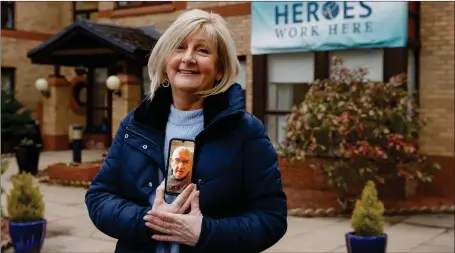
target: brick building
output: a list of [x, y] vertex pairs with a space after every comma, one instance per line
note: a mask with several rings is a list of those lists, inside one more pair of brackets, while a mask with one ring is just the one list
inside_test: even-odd
[[[435, 157], [444, 164], [453, 168], [454, 142], [454, 22], [455, 8], [453, 2], [414, 2], [409, 5], [408, 45], [403, 48], [391, 48], [360, 50], [356, 49], [330, 52], [313, 52], [282, 55], [252, 55], [250, 51], [251, 43], [251, 3], [247, 2], [74, 2], [17, 2], [3, 1], [2, 6], [2, 86], [14, 90], [18, 99], [34, 110], [37, 118], [43, 120], [43, 131], [47, 149], [65, 149], [68, 141], [68, 126], [72, 123], [90, 124], [86, 136], [99, 140], [114, 132], [119, 119], [134, 106], [147, 89], [147, 75], [140, 71], [133, 71], [136, 76], [140, 89], [130, 85], [122, 86], [122, 97], [108, 94], [103, 85], [109, 71], [99, 68], [90, 82], [94, 83], [91, 93], [92, 108], [99, 107], [99, 113], [78, 114], [68, 101], [72, 93], [69, 84], [55, 85], [49, 98], [44, 98], [34, 87], [35, 80], [53, 74], [56, 68], [50, 64], [32, 64], [26, 53], [46, 42], [77, 19], [89, 19], [94, 22], [131, 27], [153, 26], [157, 31], [163, 32], [183, 10], [191, 8], [199, 8], [216, 12], [225, 17], [236, 43], [242, 69], [238, 79], [246, 89], [247, 109], [265, 121], [272, 140], [279, 141], [281, 135], [280, 128], [285, 114], [292, 104], [302, 100], [297, 86], [292, 83], [293, 76], [306, 74], [307, 81], [327, 77], [329, 73], [329, 60], [332, 55], [343, 56], [348, 66], [364, 66], [370, 68], [370, 78], [374, 80], [387, 80], [390, 76], [406, 71], [410, 78], [410, 89], [416, 89], [420, 94], [420, 103], [423, 111], [430, 121], [421, 138], [421, 146], [425, 153]], [[69, 83], [76, 77], [74, 66], [70, 67], [62, 65], [57, 69]], [[98, 130], [113, 109], [116, 114], [111, 119], [108, 128], [114, 128], [100, 134]], [[291, 81], [279, 87], [272, 82], [288, 82], [284, 80], [273, 81], [278, 76], [288, 76]], [[296, 65], [306, 73], [295, 73]], [[108, 102], [94, 105], [96, 99]], [[280, 101], [280, 95], [286, 98]], [[135, 68], [143, 70], [143, 66]]]

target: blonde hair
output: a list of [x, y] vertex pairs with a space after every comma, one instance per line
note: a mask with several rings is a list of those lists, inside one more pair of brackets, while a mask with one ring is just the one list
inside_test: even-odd
[[237, 57], [235, 44], [227, 27], [226, 23], [220, 15], [213, 13], [209, 13], [198, 9], [194, 9], [185, 12], [179, 16], [177, 20], [168, 28], [160, 38], [154, 47], [149, 58], [148, 65], [148, 70], [151, 82], [149, 99], [153, 99], [154, 94], [161, 84], [166, 81], [165, 67], [166, 63], [166, 58], [190, 35], [195, 32], [200, 30], [206, 34], [211, 42], [216, 46], [218, 53], [218, 63], [217, 70], [224, 74], [218, 85], [211, 89], [206, 91], [200, 91], [195, 95], [207, 96], [214, 95], [226, 91], [234, 82], [240, 68], [240, 64]]

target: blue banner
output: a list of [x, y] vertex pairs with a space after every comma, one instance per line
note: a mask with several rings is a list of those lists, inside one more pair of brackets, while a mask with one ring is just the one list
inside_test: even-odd
[[252, 2], [251, 20], [252, 24], [251, 33], [251, 54], [265, 54], [291, 52], [322, 51], [340, 50], [354, 48], [372, 48], [405, 47], [407, 40], [408, 2], [330, 2]]

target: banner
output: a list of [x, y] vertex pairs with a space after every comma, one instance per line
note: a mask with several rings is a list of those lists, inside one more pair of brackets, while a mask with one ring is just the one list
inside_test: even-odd
[[328, 51], [355, 48], [371, 48], [404, 47], [407, 41], [408, 2], [331, 2], [252, 2], [251, 20], [252, 24], [251, 33], [251, 54], [263, 54], [314, 51]]

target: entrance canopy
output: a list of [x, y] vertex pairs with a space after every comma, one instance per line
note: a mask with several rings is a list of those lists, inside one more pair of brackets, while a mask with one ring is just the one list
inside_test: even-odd
[[143, 27], [126, 27], [107, 24], [103, 24], [85, 20], [78, 20], [58, 33], [54, 36], [37, 47], [28, 52], [27, 56], [35, 64], [43, 64], [69, 66], [76, 66], [99, 67], [108, 66], [120, 60], [134, 61], [145, 65], [148, 60], [148, 56], [161, 35], [153, 26]]

